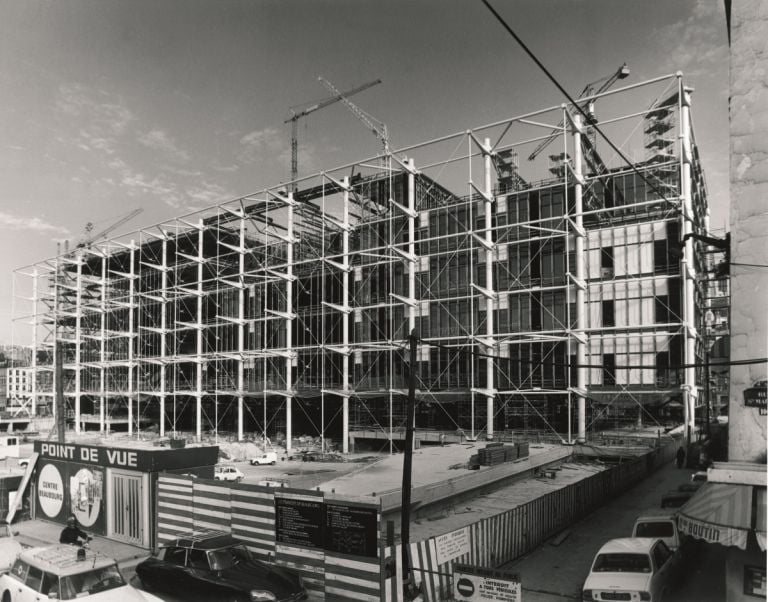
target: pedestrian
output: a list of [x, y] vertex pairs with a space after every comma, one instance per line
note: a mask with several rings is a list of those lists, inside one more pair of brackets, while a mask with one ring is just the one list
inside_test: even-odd
[[685, 456], [685, 451], [682, 446], [677, 450], [676, 457], [676, 464], [677, 468], [681, 468], [684, 466]]

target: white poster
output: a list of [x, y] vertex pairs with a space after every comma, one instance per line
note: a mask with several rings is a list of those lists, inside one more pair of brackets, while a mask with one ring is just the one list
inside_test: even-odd
[[47, 464], [42, 468], [38, 481], [38, 500], [40, 508], [47, 517], [54, 518], [60, 514], [64, 501], [64, 491], [62, 477], [57, 467], [52, 464]]
[[470, 550], [469, 533], [469, 529], [467, 527], [439, 536], [435, 538], [436, 548], [436, 556], [438, 565], [448, 562], [469, 552]]

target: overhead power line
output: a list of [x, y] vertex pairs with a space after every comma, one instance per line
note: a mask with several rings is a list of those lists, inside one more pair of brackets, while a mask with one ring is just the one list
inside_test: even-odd
[[[493, 15], [550, 80], [584, 118], [586, 123], [590, 123], [590, 116], [565, 89], [521, 39], [490, 4], [488, 0], [481, 0]], [[672, 204], [665, 194], [648, 179], [610, 139], [600, 128], [596, 123], [590, 125], [637, 175], [642, 179], [644, 183], [662, 199], [666, 202]]]

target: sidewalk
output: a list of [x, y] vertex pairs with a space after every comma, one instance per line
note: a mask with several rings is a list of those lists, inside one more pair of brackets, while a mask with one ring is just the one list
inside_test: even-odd
[[[14, 538], [25, 547], [33, 547], [48, 546], [58, 543], [63, 525], [43, 520], [31, 520], [12, 524], [13, 533], [19, 533]], [[116, 561], [122, 570], [132, 568], [150, 555], [149, 551], [140, 547], [105, 538], [94, 534], [93, 539], [89, 544], [89, 548]]]

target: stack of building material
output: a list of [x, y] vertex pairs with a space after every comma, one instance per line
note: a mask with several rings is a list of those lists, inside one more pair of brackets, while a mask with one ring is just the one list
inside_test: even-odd
[[517, 458], [527, 458], [529, 455], [529, 442], [519, 442], [516, 446], [518, 450]]
[[493, 443], [488, 445], [483, 449], [479, 450], [479, 459], [481, 465], [489, 466], [501, 464], [506, 461], [506, 457], [505, 446], [501, 443]]
[[513, 445], [504, 446], [505, 456], [505, 461], [508, 462], [514, 461], [518, 458], [519, 450], [519, 446], [513, 444]]

